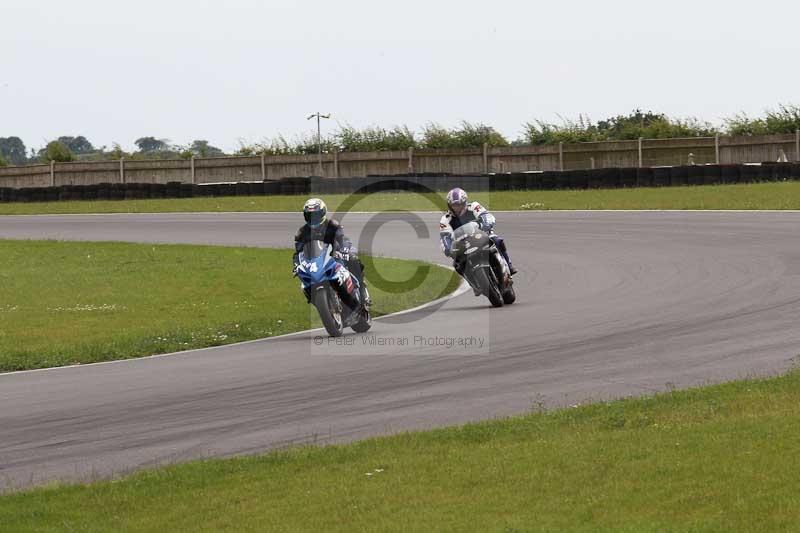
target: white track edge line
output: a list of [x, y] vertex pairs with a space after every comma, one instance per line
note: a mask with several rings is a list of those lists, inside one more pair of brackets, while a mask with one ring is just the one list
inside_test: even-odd
[[[232, 347], [264, 342], [321, 331], [325, 328], [314, 328], [275, 336], [216, 346], [206, 347], [154, 355], [83, 364], [77, 364], [53, 367], [5, 372], [0, 373], [0, 378], [37, 372], [54, 371], [120, 363], [133, 363], [172, 356], [189, 354], [216, 349]], [[374, 322], [382, 319], [406, 314], [418, 311], [447, 301], [463, 294], [468, 290], [469, 286], [463, 278], [457, 288], [449, 294], [435, 300], [420, 305], [413, 308], [392, 313], [375, 318]], [[442, 267], [453, 271], [453, 267]]]

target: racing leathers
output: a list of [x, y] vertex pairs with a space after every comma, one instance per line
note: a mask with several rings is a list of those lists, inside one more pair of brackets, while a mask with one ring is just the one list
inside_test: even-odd
[[[492, 231], [496, 222], [495, 217], [490, 213], [479, 202], [470, 202], [466, 207], [462, 215], [457, 217], [450, 209], [441, 217], [439, 228], [440, 232], [440, 242], [443, 253], [450, 258], [453, 241], [453, 231], [470, 222], [477, 222], [480, 228], [488, 234], [507, 263], [512, 274], [516, 272], [511, 262], [504, 239]], [[457, 272], [463, 276], [464, 263], [460, 263], [454, 260], [453, 265]]]
[[[294, 237], [295, 251], [293, 255], [293, 268], [295, 272], [299, 264], [299, 255], [306, 243], [317, 240], [322, 241], [326, 244], [332, 245], [332, 255], [348, 269], [350, 273], [358, 279], [360, 286], [364, 287], [363, 272], [363, 265], [358, 257], [356, 248], [345, 234], [342, 226], [337, 220], [329, 219], [322, 223], [319, 227], [313, 228], [306, 224], [300, 227]], [[358, 305], [356, 298], [345, 290], [340, 290], [339, 295], [350, 311], [355, 310]], [[365, 294], [362, 289], [361, 296]]]

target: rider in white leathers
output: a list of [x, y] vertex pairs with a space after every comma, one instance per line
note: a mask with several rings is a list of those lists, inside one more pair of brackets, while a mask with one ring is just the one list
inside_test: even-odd
[[[440, 221], [440, 239], [442, 251], [446, 256], [451, 257], [451, 250], [453, 242], [453, 231], [464, 224], [476, 221], [483, 231], [487, 232], [508, 264], [512, 275], [518, 273], [512, 264], [503, 238], [493, 232], [496, 221], [495, 217], [490, 213], [478, 202], [468, 202], [467, 194], [463, 189], [455, 188], [448, 192], [447, 197], [448, 210], [442, 217]], [[459, 274], [463, 275], [463, 265], [454, 261], [454, 266]]]

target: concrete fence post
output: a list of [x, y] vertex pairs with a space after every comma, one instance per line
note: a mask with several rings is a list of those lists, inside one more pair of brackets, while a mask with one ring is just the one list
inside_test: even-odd
[[413, 174], [415, 173], [414, 160], [414, 148], [413, 146], [408, 148], [408, 173]]
[[639, 136], [638, 143], [638, 167], [641, 168], [643, 167], [643, 138]]
[[339, 173], [339, 151], [338, 147], [334, 146], [333, 151], [333, 164], [334, 168], [333, 172], [335, 178], [339, 178], [340, 174]]
[[563, 142], [559, 142], [559, 149], [558, 153], [559, 157], [559, 170], [562, 171], [564, 170], [563, 144], [565, 144]]
[[800, 129], [796, 129], [795, 148], [795, 153], [796, 157], [795, 160], [799, 162], [800, 162]]
[[51, 186], [55, 186], [55, 160], [51, 160], [50, 163], [50, 184]]
[[262, 181], [266, 181], [266, 168], [265, 155], [262, 153], [260, 156], [261, 176]]
[[124, 184], [125, 182], [125, 162], [124, 157], [121, 157], [119, 161], [119, 165], [120, 183]]
[[488, 143], [484, 142], [486, 143], [483, 143], [483, 170], [484, 174], [489, 174], [488, 150]]
[[720, 163], [720, 135], [717, 133], [715, 136], [715, 156], [716, 164], [719, 165]]
[[195, 156], [193, 155], [190, 160], [190, 183], [195, 184], [196, 182], [196, 171], [195, 160]]

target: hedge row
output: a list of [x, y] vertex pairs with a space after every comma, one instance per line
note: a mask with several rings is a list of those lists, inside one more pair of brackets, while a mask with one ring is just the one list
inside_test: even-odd
[[14, 189], [0, 187], [0, 202], [40, 202], [66, 200], [113, 200], [151, 198], [181, 198], [211, 196], [232, 196], [308, 194], [328, 194], [392, 190], [445, 191], [455, 187], [478, 191], [493, 190], [540, 190], [647, 187], [746, 183], [800, 179], [800, 163], [775, 163], [758, 165], [707, 165], [647, 168], [615, 168], [588, 170], [552, 171], [474, 176], [455, 176], [444, 174], [411, 174], [354, 178], [291, 177], [275, 181], [197, 185], [177, 182], [162, 184], [133, 183], [129, 184], [105, 184]]

